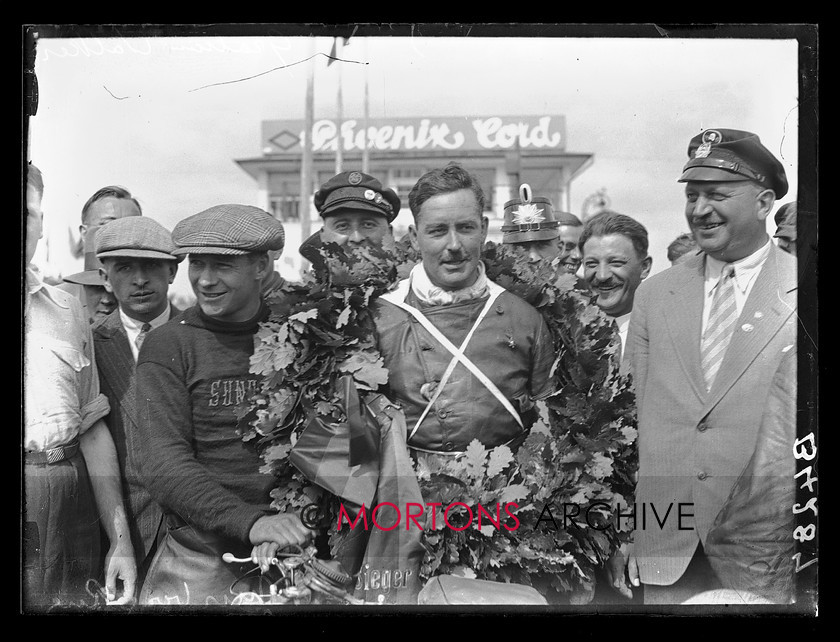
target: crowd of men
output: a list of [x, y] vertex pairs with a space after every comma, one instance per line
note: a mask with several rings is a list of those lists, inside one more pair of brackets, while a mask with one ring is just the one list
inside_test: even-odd
[[[249, 368], [256, 333], [269, 313], [264, 297], [284, 283], [273, 263], [286, 249], [283, 224], [262, 209], [242, 204], [220, 204], [182, 219], [171, 231], [144, 213], [129, 191], [111, 186], [94, 193], [82, 211], [85, 270], [57, 288], [41, 282], [34, 266], [27, 267], [25, 295], [25, 407], [24, 606], [86, 602], [91, 577], [102, 579], [109, 602], [151, 604], [188, 584], [194, 600], [224, 600], [230, 587], [257, 565], [263, 570], [281, 548], [307, 545], [316, 534], [297, 515], [271, 509], [272, 477], [261, 473], [259, 452], [237, 434], [235, 408], [261, 381]], [[795, 202], [778, 208], [778, 246], [766, 232], [766, 220], [788, 189], [784, 168], [752, 132], [711, 128], [692, 138], [680, 181], [685, 187], [687, 232], [668, 246], [670, 267], [652, 276], [647, 229], [631, 216], [607, 210], [583, 222], [571, 213], [555, 212], [549, 200], [525, 196], [539, 207], [540, 217], [523, 218], [523, 210], [506, 203], [503, 242], [524, 246], [534, 260], [554, 260], [574, 276], [605, 315], [614, 319], [621, 346], [621, 370], [631, 374], [637, 399], [640, 462], [636, 506], [654, 506], [659, 514], [679, 504], [694, 507], [686, 523], [669, 520], [663, 528], [636, 528], [633, 546], [622, 548], [605, 569], [615, 593], [630, 597], [643, 586], [645, 604], [680, 604], [717, 590], [755, 591], [755, 583], [722, 571], [717, 545], [728, 500], [744, 471], [754, 465], [771, 433], [793, 440], [794, 413], [778, 411], [795, 398], [796, 311]], [[404, 411], [408, 449], [457, 456], [476, 437], [487, 447], [521, 444], [534, 422], [536, 402], [553, 393], [550, 374], [555, 356], [549, 329], [538, 310], [486, 277], [482, 254], [488, 231], [483, 190], [475, 177], [457, 163], [423, 174], [407, 197], [413, 220], [408, 236], [421, 259], [395, 289], [372, 302], [379, 348], [388, 371], [387, 397]], [[320, 242], [383, 244], [401, 207], [399, 196], [371, 175], [350, 170], [328, 180], [313, 197], [324, 226], [299, 248], [302, 255]], [[43, 180], [30, 163], [26, 195], [26, 260], [29, 265], [40, 234]], [[196, 303], [184, 311], [172, 306], [167, 292], [184, 260]], [[789, 602], [793, 592], [788, 584], [774, 599]], [[223, 551], [241, 561], [222, 560]]]

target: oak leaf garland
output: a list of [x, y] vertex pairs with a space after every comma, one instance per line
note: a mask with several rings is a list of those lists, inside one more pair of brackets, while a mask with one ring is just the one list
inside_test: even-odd
[[[423, 542], [426, 552], [420, 571], [422, 579], [445, 573], [532, 585], [554, 602], [586, 603], [593, 593], [594, 572], [630, 534], [630, 529], [617, 523], [616, 514], [632, 501], [637, 464], [635, 404], [629, 377], [619, 374], [615, 361], [618, 337], [610, 320], [594, 305], [591, 294], [575, 289], [575, 276], [565, 273], [557, 261], [531, 262], [520, 247], [487, 243], [483, 255], [488, 277], [534, 306], [544, 316], [553, 336], [557, 357], [552, 373], [556, 391], [538, 404], [541, 417], [516, 452], [504, 445], [489, 449], [475, 440], [460, 457], [414, 452], [414, 464], [425, 502], [441, 504], [428, 508]], [[308, 249], [314, 272], [299, 284], [285, 284], [267, 300], [272, 313], [256, 335], [251, 371], [264, 377], [260, 389], [237, 410], [241, 438], [258, 441], [264, 463], [260, 470], [276, 477], [272, 506], [280, 510], [297, 510], [314, 501], [321, 502], [325, 524], [335, 529], [338, 500], [309, 482], [288, 461], [288, 454], [313, 412], [329, 423], [345, 420], [336, 382], [341, 375], [351, 373], [359, 391], [374, 390], [387, 383], [387, 371], [377, 350], [370, 301], [396, 286], [420, 258], [407, 238], [377, 247], [349, 248], [326, 242]], [[333, 551], [348, 530], [329, 533]], [[563, 513], [569, 505], [579, 508], [576, 520]], [[446, 516], [456, 530], [445, 525], [444, 508], [457, 501]], [[480, 504], [482, 523], [477, 525]]]

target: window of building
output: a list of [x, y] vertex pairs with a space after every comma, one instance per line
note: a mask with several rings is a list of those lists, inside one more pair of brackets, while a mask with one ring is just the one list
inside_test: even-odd
[[271, 199], [271, 212], [273, 216], [282, 222], [296, 222], [300, 220], [300, 215], [299, 200], [297, 196], [291, 196], [279, 197], [273, 196]]

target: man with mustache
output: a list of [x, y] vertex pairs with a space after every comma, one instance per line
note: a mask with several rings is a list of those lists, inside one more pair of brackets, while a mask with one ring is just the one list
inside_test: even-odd
[[508, 443], [512, 448], [521, 443], [536, 418], [535, 401], [551, 393], [549, 373], [554, 357], [551, 335], [540, 314], [530, 305], [486, 278], [480, 255], [487, 233], [483, 191], [476, 178], [454, 162], [444, 168], [431, 170], [422, 176], [409, 193], [409, 204], [415, 221], [408, 232], [422, 259], [394, 291], [382, 296], [374, 303], [379, 345], [389, 372], [388, 397], [404, 409], [408, 430], [407, 444], [413, 449], [453, 455], [463, 452], [474, 438], [489, 448]]
[[[648, 234], [644, 226], [630, 216], [606, 210], [587, 220], [580, 237], [580, 245], [583, 256], [584, 279], [593, 293], [597, 295], [595, 302], [603, 312], [615, 320], [621, 340], [622, 356], [626, 351], [626, 338], [636, 289], [650, 273], [652, 259], [648, 254]], [[627, 362], [623, 359], [618, 359], [623, 368]]]
[[[685, 217], [702, 253], [647, 279], [636, 292], [627, 343], [638, 406], [640, 468], [636, 496], [635, 542], [627, 564], [631, 583], [644, 585], [645, 604], [681, 603], [700, 593], [719, 588], [749, 590], [745, 586], [724, 585], [710, 563], [706, 546], [708, 535], [735, 482], [752, 456], [771, 385], [784, 354], [796, 348], [796, 260], [771, 242], [765, 225], [776, 201], [789, 191], [784, 167], [752, 132], [730, 129], [708, 129], [693, 137], [688, 146], [689, 158], [678, 181], [685, 184]], [[663, 522], [662, 527], [651, 519], [653, 507]], [[640, 522], [643, 505], [648, 517], [646, 526]]]
[[98, 231], [94, 244], [104, 286], [118, 303], [118, 309], [95, 323], [92, 328], [97, 366], [102, 391], [109, 399], [111, 410], [106, 420], [116, 445], [128, 520], [137, 561], [139, 586], [146, 568], [155, 550], [162, 519], [162, 511], [143, 485], [139, 473], [140, 458], [137, 431], [138, 415], [132, 387], [135, 379], [135, 366], [141, 346], [149, 332], [182, 312], [169, 303], [168, 292], [182, 258], [172, 254], [175, 248], [170, 231], [154, 220], [145, 216], [131, 216], [112, 221]]

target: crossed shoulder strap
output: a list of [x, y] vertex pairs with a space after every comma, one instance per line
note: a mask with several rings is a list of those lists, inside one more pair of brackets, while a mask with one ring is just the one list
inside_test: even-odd
[[404, 279], [394, 291], [381, 296], [381, 298], [401, 308], [410, 314], [440, 343], [453, 355], [432, 397], [407, 438], [413, 437], [426, 417], [445, 386], [458, 362], [462, 363], [498, 400], [513, 417], [520, 427], [524, 428], [521, 418], [510, 402], [492, 381], [465, 355], [465, 351], [474, 333], [498, 296], [505, 290], [493, 281], [488, 281], [489, 297], [477, 319], [459, 347], [451, 343], [429, 320], [420, 310], [405, 302], [409, 289], [409, 279]]

